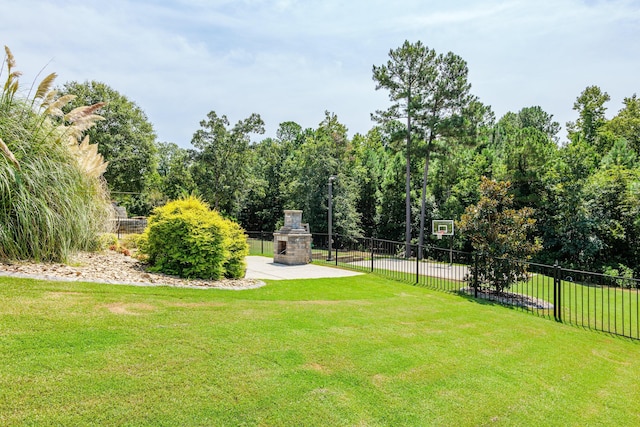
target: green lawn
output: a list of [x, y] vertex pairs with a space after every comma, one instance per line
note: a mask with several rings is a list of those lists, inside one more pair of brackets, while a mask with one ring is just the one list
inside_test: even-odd
[[[273, 240], [264, 240], [253, 238], [248, 238], [249, 251], [249, 255], [258, 256], [273, 257], [274, 253], [273, 244]], [[312, 255], [322, 254], [326, 256], [328, 250], [316, 249], [312, 249]]]
[[[602, 286], [597, 286], [566, 281], [562, 281], [562, 293], [561, 313], [563, 322], [640, 339], [640, 289]], [[554, 303], [553, 278], [540, 274], [532, 274], [530, 280], [516, 284], [507, 291], [539, 298], [550, 303]], [[454, 292], [469, 286], [468, 282], [449, 280], [443, 277], [434, 277], [419, 275], [419, 286]], [[376, 268], [373, 272], [381, 276], [391, 279], [412, 284], [416, 283], [415, 266], [407, 265], [407, 269], [412, 271], [395, 271]], [[553, 309], [529, 308], [525, 309], [545, 317], [553, 318], [554, 314]], [[372, 271], [369, 266], [354, 266], [347, 263], [338, 263], [341, 267], [368, 272]], [[328, 262], [321, 259], [313, 261], [315, 265], [335, 265], [335, 262]], [[465, 265], [453, 263], [453, 268], [465, 268]], [[463, 277], [462, 273], [457, 273], [458, 277]], [[450, 265], [447, 263], [439, 263], [446, 266]], [[426, 261], [431, 263], [435, 261]]]
[[269, 282], [265, 288], [246, 291], [200, 290], [51, 282], [0, 278], [0, 425], [206, 425], [251, 426], [558, 425], [640, 425], [640, 343], [557, 323], [511, 309], [388, 280], [370, 274], [351, 278]]
[[[640, 295], [638, 289], [608, 287], [604, 286], [593, 286], [570, 282], [562, 281], [562, 317], [564, 322], [580, 325], [640, 339], [640, 323], [639, 312]], [[553, 302], [553, 278], [541, 275], [535, 275], [529, 282], [519, 284], [509, 289], [512, 291], [541, 298], [547, 301]], [[545, 313], [541, 310], [536, 310], [541, 314], [553, 316], [553, 309]]]
[[248, 238], [249, 250], [249, 255], [261, 255], [266, 256], [273, 257], [273, 240], [265, 240]]

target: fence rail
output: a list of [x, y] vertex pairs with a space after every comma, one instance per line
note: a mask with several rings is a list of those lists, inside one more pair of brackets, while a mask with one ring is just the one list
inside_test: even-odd
[[[314, 263], [322, 265], [332, 265], [364, 272], [371, 272], [388, 278], [443, 291], [457, 293], [467, 297], [487, 300], [553, 320], [635, 339], [640, 339], [640, 280], [563, 268], [558, 265], [547, 265], [515, 260], [490, 259], [492, 263], [507, 262], [520, 266], [526, 272], [520, 280], [499, 294], [481, 283], [482, 268], [487, 268], [487, 259], [476, 254], [430, 246], [424, 246], [421, 254], [417, 245], [410, 245], [410, 258], [406, 258], [405, 243], [371, 238], [351, 238], [343, 236], [333, 236], [332, 253], [328, 252], [328, 234], [313, 233], [312, 238], [312, 258]], [[273, 233], [261, 232], [247, 232], [251, 255], [273, 255]]]
[[143, 232], [147, 225], [147, 217], [135, 217], [133, 218], [118, 218], [111, 220], [111, 229], [117, 234], [118, 238], [125, 234], [134, 234]]

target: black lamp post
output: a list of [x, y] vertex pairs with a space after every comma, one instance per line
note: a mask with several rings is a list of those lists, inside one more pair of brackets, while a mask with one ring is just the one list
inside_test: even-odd
[[328, 256], [327, 261], [332, 261], [332, 191], [333, 183], [337, 178], [336, 174], [329, 177], [328, 184]]

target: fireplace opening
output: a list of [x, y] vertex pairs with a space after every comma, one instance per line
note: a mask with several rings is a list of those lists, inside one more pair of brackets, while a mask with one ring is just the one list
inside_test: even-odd
[[277, 254], [280, 255], [286, 255], [287, 246], [287, 242], [286, 241], [280, 240], [281, 241], [277, 241]]

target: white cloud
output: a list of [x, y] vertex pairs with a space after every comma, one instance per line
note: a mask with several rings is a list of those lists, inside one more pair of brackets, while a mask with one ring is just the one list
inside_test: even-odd
[[623, 97], [638, 92], [640, 5], [631, 0], [593, 1], [566, 0], [461, 2], [445, 2], [410, 0], [391, 2], [379, 0], [364, 1], [310, 0], [196, 1], [178, 0], [161, 2], [116, 0], [109, 2], [62, 0], [54, 3], [42, 0], [0, 1], [2, 15], [13, 17], [4, 21], [1, 42], [11, 47], [28, 83], [48, 61], [47, 72], [57, 71], [60, 83], [72, 80], [100, 80], [135, 101], [148, 115], [161, 139], [187, 146], [199, 123], [211, 109], [235, 122], [254, 112], [262, 114], [272, 135], [281, 121], [295, 120], [303, 126], [316, 126], [323, 118], [324, 110], [334, 111], [351, 132], [365, 132], [373, 126], [368, 114], [387, 105], [384, 91], [376, 92], [371, 77], [371, 65], [386, 62], [388, 51], [406, 40], [419, 40], [441, 52], [453, 51], [468, 61], [473, 91], [499, 115], [531, 105], [540, 105], [562, 123], [573, 118], [572, 102], [587, 85], [596, 84], [612, 95], [610, 114], [616, 113]]

